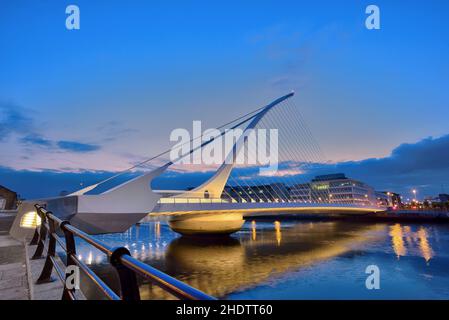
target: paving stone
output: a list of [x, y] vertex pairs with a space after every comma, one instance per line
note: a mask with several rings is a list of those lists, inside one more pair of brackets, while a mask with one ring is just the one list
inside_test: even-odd
[[63, 291], [62, 287], [58, 288], [53, 288], [48, 290], [40, 291], [37, 293], [35, 293], [35, 299], [38, 300], [61, 300], [63, 292]]
[[13, 263], [0, 265], [0, 272], [10, 271], [12, 270], [16, 270], [21, 268], [25, 265], [23, 263], [17, 262], [18, 263]]
[[16, 245], [12, 246], [0, 246], [0, 265], [2, 265], [20, 262], [25, 263], [25, 254], [23, 245]]
[[25, 285], [26, 285], [26, 276], [21, 276], [23, 277], [12, 277], [7, 279], [1, 280], [0, 281], [0, 290], [9, 289], [11, 288], [22, 287]]
[[8, 269], [3, 271], [3, 275], [2, 278], [3, 280], [6, 279], [17, 277], [21, 277], [26, 275], [26, 266], [24, 265], [20, 265], [19, 267]]
[[0, 300], [28, 300], [29, 298], [28, 290], [26, 288], [20, 287], [15, 287], [17, 288], [13, 288], [2, 290], [0, 290]]
[[0, 217], [0, 287], [0, 300], [25, 300], [29, 299], [28, 280], [26, 272], [26, 261], [24, 244], [9, 235], [9, 229], [12, 223], [14, 217]]
[[21, 242], [17, 240], [12, 238], [11, 236], [7, 235], [0, 235], [0, 247], [5, 247], [18, 246], [22, 246], [22, 244]]

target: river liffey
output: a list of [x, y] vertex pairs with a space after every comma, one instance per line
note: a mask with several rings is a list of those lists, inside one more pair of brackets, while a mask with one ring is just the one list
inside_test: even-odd
[[[99, 235], [95, 237], [113, 246], [126, 246], [135, 257], [209, 294], [226, 299], [449, 299], [449, 224], [358, 223], [343, 221], [270, 220], [250, 220], [245, 223], [243, 229], [229, 237], [218, 239], [205, 238], [199, 239], [184, 238], [173, 232], [165, 221], [149, 220], [120, 234]], [[113, 288], [118, 289], [117, 273], [108, 265], [106, 256], [77, 240], [79, 258], [85, 262]], [[170, 296], [157, 287], [139, 279], [142, 299], [170, 299]], [[369, 274], [365, 273], [368, 266], [376, 265], [380, 271], [379, 281], [380, 288], [368, 290], [365, 283]], [[100, 298], [91, 285], [87, 295], [91, 298]]]

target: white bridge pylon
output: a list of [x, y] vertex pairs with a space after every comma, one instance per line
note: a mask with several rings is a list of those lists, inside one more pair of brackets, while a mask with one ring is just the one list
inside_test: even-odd
[[[230, 152], [225, 158], [225, 160], [222, 165], [218, 168], [216, 173], [208, 180], [201, 185], [193, 189], [174, 196], [178, 198], [206, 198], [205, 195], [207, 192], [208, 197], [217, 199], [221, 198], [224, 189], [233, 168], [234, 168], [237, 156], [244, 143], [245, 135], [243, 133], [233, 146], [232, 150]], [[293, 96], [295, 92], [292, 92], [274, 101], [265, 107], [259, 112], [253, 116], [250, 122], [244, 130], [253, 130], [263, 117], [273, 108], [277, 105]]]
[[[106, 181], [89, 186], [63, 197], [39, 200], [46, 203], [49, 210], [62, 217], [66, 218], [79, 227], [93, 233], [117, 232], [125, 230], [153, 211], [157, 205], [164, 192], [152, 190], [151, 185], [152, 180], [159, 176], [177, 161], [191, 154], [198, 149], [205, 146], [214, 140], [209, 140], [173, 161], [171, 161], [160, 167], [99, 194], [87, 194]], [[235, 163], [227, 158], [214, 175], [207, 181], [195, 189], [177, 194], [173, 193], [171, 197], [180, 198], [202, 198], [207, 189], [210, 198], [220, 198]], [[231, 130], [246, 124], [246, 130], [253, 129], [270, 110], [284, 101], [292, 97], [295, 93], [291, 92], [275, 100], [269, 104], [229, 123], [239, 122], [230, 128]], [[242, 144], [241, 138], [234, 144], [231, 154], [235, 157]], [[225, 134], [227, 130], [223, 130], [220, 136]]]

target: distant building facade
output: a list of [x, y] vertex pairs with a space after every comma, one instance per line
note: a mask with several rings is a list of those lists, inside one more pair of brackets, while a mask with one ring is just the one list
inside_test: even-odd
[[0, 210], [13, 210], [17, 208], [17, 202], [18, 198], [16, 193], [6, 187], [0, 186]]
[[381, 191], [375, 191], [376, 201], [377, 199], [377, 204], [383, 206], [391, 206], [391, 199], [385, 192]]
[[387, 196], [388, 200], [387, 201], [387, 206], [394, 207], [402, 207], [403, 203], [402, 202], [402, 198], [400, 194], [388, 191], [381, 191], [378, 193], [381, 193]]
[[290, 195], [291, 199], [301, 202], [315, 202], [366, 205], [375, 205], [377, 202], [374, 189], [370, 186], [360, 181], [346, 177], [344, 173], [333, 174], [316, 176], [310, 183], [300, 184], [293, 185], [290, 189]]

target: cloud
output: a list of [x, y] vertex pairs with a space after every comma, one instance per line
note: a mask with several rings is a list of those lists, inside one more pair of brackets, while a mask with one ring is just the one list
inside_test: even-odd
[[96, 130], [100, 134], [104, 136], [105, 136], [104, 141], [107, 142], [115, 141], [131, 134], [134, 134], [140, 132], [137, 129], [124, 127], [123, 123], [122, 123], [118, 121], [109, 121], [97, 127]]
[[[388, 175], [408, 175], [431, 171], [435, 172], [441, 170], [449, 170], [449, 134], [438, 138], [428, 137], [414, 144], [408, 143], [402, 144], [393, 150], [388, 157], [380, 158], [373, 158], [360, 161], [350, 161], [334, 164], [336, 168], [347, 169], [352, 168], [360, 173], [367, 172]], [[447, 179], [448, 177], [441, 177]]]
[[96, 183], [111, 176], [110, 172], [93, 171], [71, 172], [62, 172], [55, 170], [45, 170], [38, 171], [20, 170], [16, 170], [0, 166], [0, 185], [3, 185], [19, 193], [21, 197], [28, 199], [39, 198], [44, 198], [59, 195], [62, 191], [73, 192], [82, 188], [88, 185]]
[[[37, 126], [34, 119], [28, 115], [32, 112], [18, 106], [4, 103], [0, 105], [0, 142], [4, 141], [13, 134], [18, 135], [18, 142], [27, 146], [35, 146], [48, 149], [50, 151], [65, 151], [79, 153], [84, 153], [96, 151], [100, 149], [98, 145], [69, 140], [52, 140], [44, 136], [37, 130]], [[112, 124], [115, 128], [115, 135], [119, 132], [123, 134], [126, 131], [117, 129], [118, 124]]]
[[53, 144], [53, 142], [41, 136], [32, 135], [28, 135], [20, 139], [20, 142], [24, 144], [35, 145], [46, 147], [51, 147]]
[[408, 195], [411, 189], [416, 188], [421, 189], [421, 196], [428, 195], [434, 195], [443, 191], [449, 192], [449, 134], [437, 138], [429, 137], [415, 143], [405, 143], [400, 145], [394, 149], [389, 156], [381, 158], [372, 158], [359, 161], [349, 161], [331, 164], [315, 164], [308, 172], [316, 174], [339, 172], [343, 172], [350, 176], [366, 182], [378, 189], [396, 191]]
[[[449, 134], [438, 138], [429, 137], [415, 143], [407, 143], [399, 145], [388, 157], [367, 159], [360, 161], [350, 161], [335, 163], [319, 163], [307, 164], [291, 161], [280, 163], [279, 168], [282, 174], [269, 176], [259, 176], [259, 168], [255, 167], [244, 168], [238, 167], [233, 170], [231, 184], [239, 179], [245, 184], [255, 178], [258, 183], [265, 183], [287, 181], [295, 181], [302, 182], [309, 181], [314, 175], [342, 172], [348, 176], [365, 182], [373, 186], [377, 190], [388, 190], [398, 192], [408, 196], [412, 188], [417, 188], [420, 197], [441, 193], [443, 187], [449, 192]], [[91, 171], [63, 172], [52, 170], [31, 171], [6, 168], [0, 166], [0, 184], [10, 187], [26, 197], [32, 198], [54, 196], [63, 190], [72, 191], [80, 189], [80, 181], [84, 186], [97, 182], [113, 175], [113, 172], [101, 171]], [[212, 176], [215, 171], [201, 172], [182, 172], [178, 170], [171, 170], [154, 180], [153, 187], [157, 189], [185, 189], [199, 185]], [[85, 146], [74, 145], [69, 143], [68, 148], [86, 150]], [[125, 178], [134, 177], [139, 172], [135, 172]], [[45, 138], [42, 142], [37, 139], [38, 143], [45, 143]]]
[[39, 135], [28, 135], [18, 140], [22, 143], [22, 144], [36, 146], [45, 148], [51, 151], [53, 150], [60, 151], [66, 151], [80, 153], [84, 153], [96, 151], [100, 149], [100, 146], [92, 144], [78, 142], [76, 141], [68, 141], [64, 140], [58, 141], [53, 141]]
[[12, 134], [15, 133], [22, 134], [30, 132], [33, 128], [33, 122], [31, 118], [26, 114], [26, 110], [17, 106], [11, 104], [1, 103], [0, 106], [0, 141], [4, 140]]
[[100, 149], [100, 146], [92, 144], [82, 143], [74, 141], [59, 141], [55, 144], [62, 150], [70, 151], [72, 152], [83, 153], [95, 151]]

